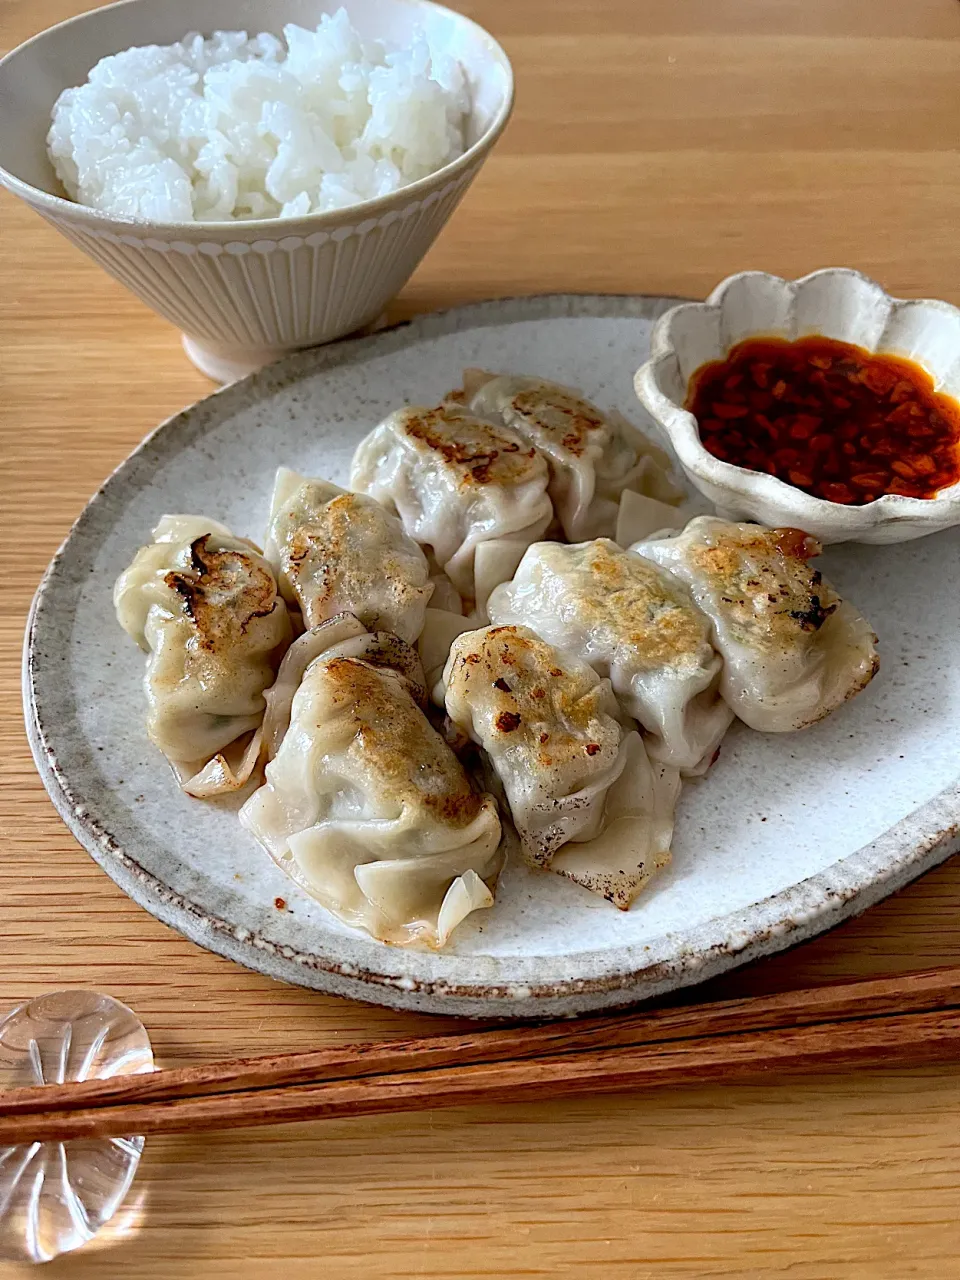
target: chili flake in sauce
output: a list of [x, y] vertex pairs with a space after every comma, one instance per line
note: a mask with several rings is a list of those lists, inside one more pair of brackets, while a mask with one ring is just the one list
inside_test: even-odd
[[697, 419], [702, 444], [714, 457], [738, 466], [771, 474], [813, 495], [836, 503], [862, 505], [889, 493], [928, 499], [960, 479], [960, 404], [935, 391], [932, 377], [914, 361], [889, 355], [874, 355], [857, 346], [815, 335], [792, 342], [777, 338], [749, 339], [732, 348], [725, 360], [708, 363], [694, 372], [685, 405]]

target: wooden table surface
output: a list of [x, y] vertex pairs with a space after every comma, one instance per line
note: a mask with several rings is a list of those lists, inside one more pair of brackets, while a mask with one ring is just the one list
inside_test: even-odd
[[[97, 1280], [118, 1276], [380, 1280], [561, 1276], [587, 1280], [660, 1280], [664, 1277], [960, 1277], [960, 1069], [911, 1071], [887, 1070], [599, 1099], [360, 1120], [148, 1142], [125, 1233], [52, 1264], [43, 1274]], [[793, 275], [824, 265], [856, 265], [899, 294], [960, 298], [960, 3], [946, 0], [471, 0], [461, 6], [500, 36], [516, 66], [519, 105], [510, 128], [453, 222], [395, 306], [397, 316], [488, 296], [558, 290], [659, 292], [701, 296], [723, 275], [751, 266]], [[453, 1024], [355, 1005], [277, 984], [194, 947], [127, 900], [67, 834], [36, 777], [22, 730], [19, 687], [20, 638], [29, 601], [45, 564], [96, 485], [157, 422], [212, 388], [186, 361], [175, 332], [5, 193], [0, 203], [0, 419], [0, 573], [4, 588], [0, 624], [0, 1010], [39, 992], [76, 984], [112, 992], [144, 1017], [162, 1065], [439, 1029]], [[714, 993], [750, 993], [950, 962], [960, 959], [960, 863], [954, 861], [828, 937], [715, 983]], [[0, 0], [0, 48], [89, 6], [86, 0]]]

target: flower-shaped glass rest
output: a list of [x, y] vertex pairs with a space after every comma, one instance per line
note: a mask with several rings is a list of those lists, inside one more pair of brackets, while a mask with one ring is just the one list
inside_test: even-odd
[[[79, 1247], [105, 1229], [125, 1199], [137, 1169], [144, 1143], [143, 1137], [88, 1139], [0, 1147], [0, 1260], [42, 1262]], [[141, 1021], [122, 1003], [94, 992], [74, 990], [40, 996], [14, 1009], [0, 1023], [0, 1090], [32, 1085], [53, 1084], [153, 1071], [154, 1067], [151, 1044]]]

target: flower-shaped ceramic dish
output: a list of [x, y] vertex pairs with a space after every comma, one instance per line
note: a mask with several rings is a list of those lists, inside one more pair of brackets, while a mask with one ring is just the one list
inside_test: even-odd
[[[466, 191], [508, 121], [513, 101], [513, 77], [507, 55], [487, 32], [467, 18], [428, 0], [253, 0], [238, 6], [235, 0], [125, 0], [66, 21], [29, 40], [0, 61], [0, 184], [17, 194], [118, 280], [182, 330], [187, 354], [206, 374], [227, 382], [289, 352], [351, 333], [374, 321], [416, 268]], [[473, 97], [464, 154], [441, 169], [391, 194], [342, 209], [299, 217], [219, 222], [159, 223], [115, 217], [66, 198], [47, 155], [45, 142], [54, 103], [63, 89], [83, 83], [98, 60], [131, 46], [174, 43], [190, 32], [238, 29], [280, 35], [286, 22], [316, 28], [322, 15], [343, 6], [361, 36], [405, 44], [416, 27], [440, 38], [464, 66]]]
[[879, 284], [853, 269], [822, 269], [793, 282], [758, 271], [735, 274], [722, 282], [703, 303], [683, 303], [665, 314], [654, 327], [650, 358], [636, 373], [635, 388], [640, 400], [666, 434], [688, 479], [725, 517], [753, 519], [768, 525], [799, 527], [827, 543], [849, 541], [888, 543], [910, 540], [960, 523], [960, 483], [927, 500], [889, 494], [863, 506], [839, 505], [814, 496], [774, 476], [733, 465], [715, 457], [702, 445], [695, 416], [684, 407], [692, 374], [707, 362], [723, 359], [732, 347], [748, 338], [773, 336], [792, 340], [814, 334], [858, 345], [869, 351], [908, 357], [929, 371], [941, 393], [960, 400], [960, 309], [940, 300], [901, 300], [887, 295]]

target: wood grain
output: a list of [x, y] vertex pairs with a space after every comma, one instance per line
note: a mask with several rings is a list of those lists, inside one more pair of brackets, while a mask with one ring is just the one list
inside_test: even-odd
[[[668, 1093], [561, 1101], [290, 1126], [271, 1131], [149, 1140], [141, 1169], [142, 1225], [135, 1201], [126, 1236], [50, 1266], [44, 1274], [102, 1280], [130, 1272], [146, 1280], [203, 1277], [365, 1280], [564, 1276], [585, 1280], [662, 1280], [666, 1277], [947, 1277], [958, 1274], [960, 1163], [960, 1073], [950, 1067], [826, 1076], [756, 1085], [684, 1087]], [[639, 290], [700, 295], [728, 272], [752, 266], [793, 274], [822, 265], [857, 265], [898, 293], [960, 299], [957, 229], [960, 218], [960, 4], [948, 0], [524, 0], [473, 0], [460, 6], [501, 36], [518, 72], [516, 119], [448, 230], [394, 307], [397, 316], [486, 296], [554, 290]], [[83, 984], [115, 993], [143, 1015], [164, 1066], [455, 1028], [455, 1024], [352, 1005], [272, 983], [188, 944], [127, 900], [68, 837], [34, 775], [19, 713], [19, 646], [25, 612], [44, 565], [92, 490], [150, 427], [211, 388], [182, 357], [177, 336], [39, 220], [7, 197], [0, 199], [0, 581], [0, 1008], [42, 991]], [[725, 979], [716, 989], [731, 996], [954, 962], [960, 957], [960, 866], [954, 862], [824, 939]], [[2, 0], [0, 47], [89, 6], [83, 0]]]

